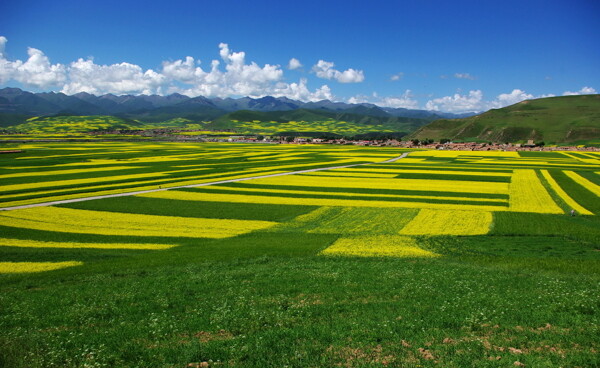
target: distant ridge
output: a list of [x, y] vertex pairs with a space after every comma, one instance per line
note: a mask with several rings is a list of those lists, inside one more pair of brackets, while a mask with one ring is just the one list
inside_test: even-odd
[[0, 88], [0, 127], [12, 126], [23, 122], [32, 117], [47, 116], [62, 114], [85, 116], [99, 115], [106, 116], [111, 115], [126, 119], [138, 120], [147, 123], [157, 123], [180, 118], [195, 122], [211, 121], [231, 112], [242, 110], [265, 112], [282, 111], [291, 111], [300, 109], [321, 110], [326, 112], [347, 113], [388, 119], [399, 118], [410, 118], [430, 121], [441, 118], [453, 118], [465, 116], [446, 113], [421, 110], [412, 110], [400, 108], [382, 107], [371, 104], [351, 104], [326, 100], [315, 102], [304, 102], [281, 97], [266, 96], [261, 98], [209, 98], [201, 96], [192, 98], [179, 94], [165, 96], [153, 95], [118, 95], [108, 94], [97, 96], [83, 92], [72, 95], [52, 92], [36, 93], [24, 91], [18, 88]]
[[444, 139], [473, 141], [514, 142], [530, 140], [548, 143], [564, 143], [585, 142], [593, 140], [600, 140], [600, 94], [588, 95], [553, 97], [522, 101], [516, 104], [499, 109], [493, 109], [479, 115], [458, 119], [442, 119], [434, 121], [420, 128], [409, 137], [418, 139]]

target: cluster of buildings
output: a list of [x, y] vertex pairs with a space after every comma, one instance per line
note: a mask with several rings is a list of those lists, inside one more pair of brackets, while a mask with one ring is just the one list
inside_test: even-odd
[[422, 141], [417, 140], [381, 139], [371, 139], [320, 138], [282, 136], [242, 135], [228, 135], [232, 132], [215, 132], [215, 135], [186, 135], [186, 130], [170, 129], [149, 129], [151, 130], [98, 132], [95, 134], [131, 134], [168, 140], [185, 141], [214, 142], [253, 143], [292, 144], [320, 144], [343, 145], [374, 146], [386, 146], [443, 150], [480, 151], [590, 151], [600, 152], [600, 147], [570, 146], [561, 146], [537, 144], [531, 140], [522, 144], [503, 143], [453, 142], [449, 141], [443, 143], [430, 140]]

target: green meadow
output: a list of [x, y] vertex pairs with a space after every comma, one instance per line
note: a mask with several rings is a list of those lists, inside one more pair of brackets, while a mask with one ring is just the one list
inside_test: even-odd
[[[0, 155], [0, 204], [2, 208], [140, 191], [144, 193], [28, 208], [0, 211], [0, 366], [15, 367], [504, 367], [591, 367], [600, 365], [600, 217], [600, 156], [596, 153], [457, 152], [415, 151], [394, 162], [384, 162], [408, 151], [381, 147], [206, 144], [138, 142], [36, 143], [6, 146], [23, 152]], [[325, 170], [270, 177], [256, 177], [321, 168]], [[195, 187], [191, 185], [241, 179], [245, 180]], [[39, 266], [56, 268], [39, 272]]]

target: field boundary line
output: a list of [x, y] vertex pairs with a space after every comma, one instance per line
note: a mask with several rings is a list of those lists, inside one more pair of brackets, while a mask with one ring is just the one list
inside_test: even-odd
[[169, 190], [187, 188], [191, 188], [230, 183], [257, 179], [281, 176], [321, 171], [353, 167], [366, 165], [386, 163], [391, 163], [406, 157], [410, 152], [404, 152], [399, 156], [383, 161], [354, 164], [319, 168], [309, 169], [282, 173], [262, 175], [232, 179], [203, 183], [178, 186], [171, 187], [129, 192], [103, 195], [77, 198], [45, 202], [0, 208], [0, 211], [6, 211], [56, 205], [80, 202], [92, 200], [130, 196]]

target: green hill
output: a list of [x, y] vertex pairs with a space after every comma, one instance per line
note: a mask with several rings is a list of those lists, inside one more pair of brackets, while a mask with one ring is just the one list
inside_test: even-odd
[[50, 117], [34, 117], [27, 120], [21, 124], [11, 126], [10, 129], [21, 133], [42, 134], [67, 133], [83, 133], [98, 130], [131, 129], [138, 129], [143, 128], [143, 124], [133, 120], [120, 118], [112, 116], [77, 116], [59, 115]]
[[479, 115], [460, 119], [443, 119], [434, 121], [422, 127], [409, 136], [413, 138], [424, 139], [428, 138], [436, 140], [446, 138], [454, 140], [504, 142], [517, 142], [531, 139], [548, 143], [564, 143], [587, 142], [600, 139], [600, 95], [590, 95], [553, 97], [524, 101], [504, 108], [490, 110]]
[[410, 132], [427, 123], [427, 119], [366, 115], [358, 113], [338, 112], [308, 109], [297, 109], [288, 111], [277, 111], [265, 112], [242, 110], [223, 115], [206, 126], [210, 129], [229, 129], [241, 133], [258, 133], [273, 134], [283, 132], [323, 132], [347, 135], [363, 134], [373, 132]]

